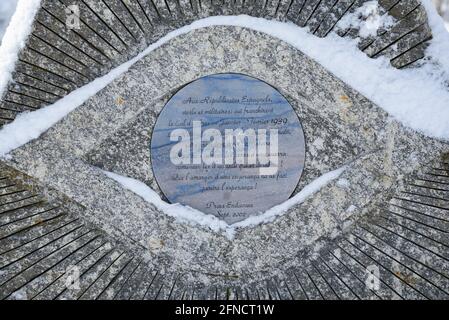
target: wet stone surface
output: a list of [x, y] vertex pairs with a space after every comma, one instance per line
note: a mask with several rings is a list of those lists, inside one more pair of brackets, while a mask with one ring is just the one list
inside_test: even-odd
[[212, 214], [229, 223], [237, 222], [264, 211], [287, 200], [295, 189], [304, 167], [305, 155], [305, 144], [304, 135], [297, 115], [289, 103], [276, 89], [257, 79], [241, 74], [226, 73], [203, 77], [185, 86], [170, 99], [157, 119], [153, 132], [151, 146], [152, 168], [159, 186], [164, 194], [171, 203], [178, 203], [190, 206], [205, 213]]

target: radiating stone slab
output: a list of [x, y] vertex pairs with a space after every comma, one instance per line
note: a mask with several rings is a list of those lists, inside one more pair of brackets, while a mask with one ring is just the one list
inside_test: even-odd
[[[402, 126], [372, 103], [331, 75], [319, 65], [285, 43], [254, 31], [229, 26], [205, 28], [178, 37], [152, 52], [123, 75], [36, 140], [14, 151], [8, 159], [0, 159], [0, 298], [13, 299], [240, 299], [244, 298], [259, 299], [447, 299], [449, 295], [448, 267], [449, 147], [443, 142], [425, 137]], [[151, 131], [164, 106], [177, 91], [198, 78], [222, 72], [235, 72], [249, 74], [274, 85], [286, 97], [301, 120], [307, 144], [307, 161], [295, 194], [328, 171], [345, 166], [345, 173], [270, 223], [237, 230], [232, 240], [207, 228], [176, 221], [105, 175], [95, 166], [140, 180], [162, 193], [155, 185], [150, 158]], [[66, 284], [71, 276], [70, 270], [79, 270], [79, 291]]]

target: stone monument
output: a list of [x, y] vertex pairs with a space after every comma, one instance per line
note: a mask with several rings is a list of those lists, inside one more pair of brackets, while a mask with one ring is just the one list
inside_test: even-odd
[[[81, 93], [89, 96], [38, 136], [15, 148], [0, 159], [0, 299], [440, 299], [449, 297], [448, 265], [449, 151], [447, 141], [431, 138], [408, 128], [293, 45], [250, 27], [214, 24], [187, 29], [180, 28], [207, 17], [247, 15], [296, 25], [317, 37], [359, 37], [358, 48], [372, 58], [383, 56], [397, 69], [420, 68], [432, 35], [424, 8], [418, 0], [375, 1], [376, 8], [393, 22], [365, 37], [360, 36], [360, 26], [337, 27], [338, 22], [363, 7], [365, 1], [270, 0], [266, 1], [194, 0], [190, 1], [126, 0], [42, 0], [0, 103], [0, 125], [9, 129], [30, 111], [63, 110]], [[99, 82], [108, 80], [103, 89], [97, 91]]]

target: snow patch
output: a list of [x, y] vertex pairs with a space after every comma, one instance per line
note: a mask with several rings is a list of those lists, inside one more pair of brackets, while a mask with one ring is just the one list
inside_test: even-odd
[[170, 204], [162, 200], [158, 194], [144, 183], [135, 179], [123, 176], [107, 171], [103, 171], [107, 176], [121, 184], [124, 188], [129, 190], [140, 196], [142, 198], [149, 203], [153, 204], [155, 207], [169, 216], [174, 218], [179, 221], [191, 224], [208, 227], [213, 231], [218, 232], [227, 228], [228, 224], [214, 216], [205, 214], [202, 212], [193, 208], [179, 204]]
[[230, 225], [214, 216], [180, 204], [170, 204], [162, 200], [156, 192], [144, 183], [132, 178], [122, 176], [112, 172], [101, 171], [106, 175], [120, 184], [126, 189], [133, 192], [149, 203], [153, 205], [162, 212], [182, 223], [186, 223], [190, 225], [206, 227], [216, 232], [223, 232], [232, 241], [238, 229], [251, 227], [272, 222], [278, 217], [283, 215], [293, 207], [304, 202], [308, 198], [316, 193], [331, 182], [339, 177], [347, 168], [347, 165], [336, 170], [327, 173], [316, 179], [306, 186], [298, 193], [288, 200], [274, 207], [259, 215], [252, 216], [244, 220]]
[[27, 294], [25, 290], [21, 289], [21, 290], [16, 291], [11, 294], [9, 298], [12, 300], [28, 300], [28, 298]]
[[17, 4], [17, 0], [2, 0], [2, 2], [0, 2], [0, 45], [2, 41], [3, 40], [1, 40], [9, 23], [10, 19], [14, 13]]
[[366, 2], [360, 7], [353, 12], [345, 15], [337, 24], [337, 28], [344, 29], [349, 29], [351, 28], [358, 29], [358, 33], [360, 37], [364, 38], [373, 37], [377, 35], [378, 30], [382, 28], [385, 29], [394, 25], [396, 21], [393, 17], [387, 14], [380, 15], [381, 9], [377, 1], [373, 1]]
[[0, 64], [0, 97], [2, 97], [8, 83], [11, 79], [11, 73], [13, 72], [17, 59], [19, 51], [24, 47], [29, 34], [30, 34], [35, 15], [40, 7], [41, 0], [19, 0], [14, 14], [3, 37], [0, 48], [0, 55], [1, 59]]
[[[434, 58], [437, 68], [441, 68], [445, 73], [449, 72], [449, 34], [446, 28], [446, 23], [443, 19], [438, 13], [434, 5], [431, 0], [421, 0], [421, 4], [425, 9], [427, 13], [429, 26], [431, 27], [432, 33], [432, 40], [429, 47], [427, 49], [427, 53]], [[434, 69], [433, 71], [437, 73], [437, 75], [442, 73]]]

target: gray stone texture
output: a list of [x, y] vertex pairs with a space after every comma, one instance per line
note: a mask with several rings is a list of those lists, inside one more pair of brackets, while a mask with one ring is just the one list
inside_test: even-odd
[[[380, 109], [302, 53], [283, 42], [258, 32], [236, 27], [210, 27], [177, 37], [151, 53], [128, 71], [37, 139], [13, 152], [12, 157], [0, 165], [0, 298], [162, 299], [177, 298], [348, 299], [447, 298], [449, 290], [447, 276], [447, 230], [449, 145], [445, 143], [425, 137], [404, 127]], [[273, 85], [288, 99], [301, 119], [307, 142], [306, 168], [297, 192], [314, 178], [344, 165], [348, 167], [341, 177], [270, 223], [238, 231], [234, 241], [205, 228], [177, 222], [103, 174], [99, 167], [137, 178], [156, 188], [150, 172], [148, 150], [141, 145], [149, 139], [151, 126], [170, 95], [183, 85], [199, 77], [220, 72], [239, 72], [259, 78]], [[80, 266], [81, 274], [81, 290], [66, 289], [65, 278], [70, 265]], [[367, 267], [379, 268], [380, 290], [372, 290], [366, 286]]]

